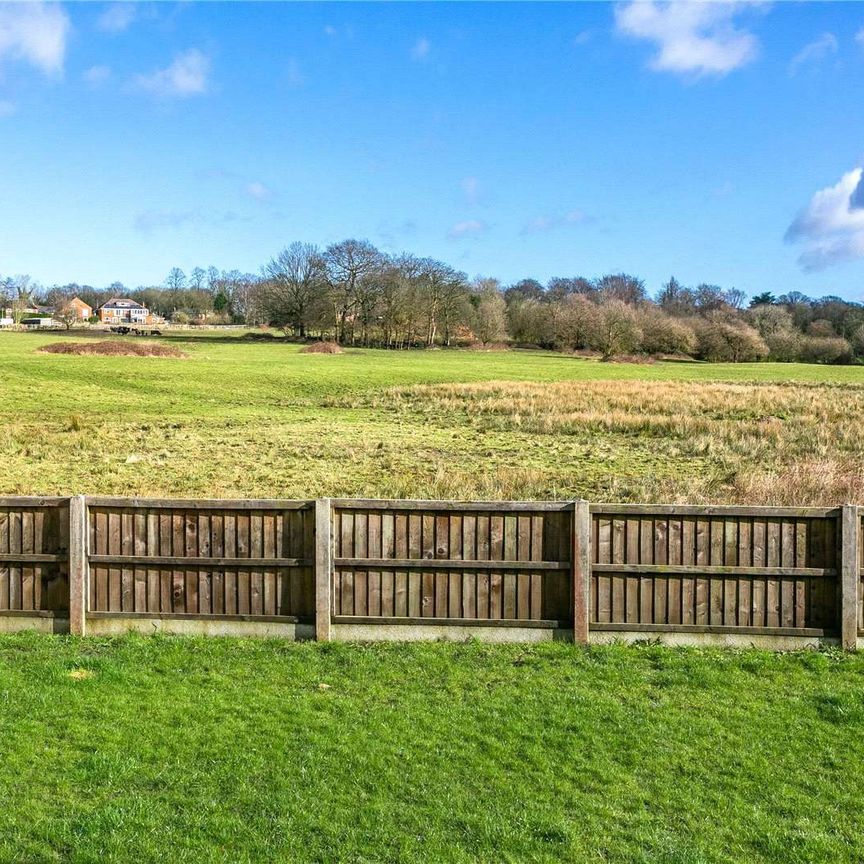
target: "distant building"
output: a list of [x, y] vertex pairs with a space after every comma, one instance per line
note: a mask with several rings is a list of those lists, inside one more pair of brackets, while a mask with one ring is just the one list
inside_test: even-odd
[[98, 308], [97, 312], [100, 322], [108, 324], [119, 324], [138, 325], [147, 323], [150, 318], [150, 313], [147, 308], [133, 300], [124, 298], [113, 298]]
[[86, 320], [93, 316], [93, 308], [88, 304], [76, 296], [65, 304], [66, 308], [74, 311], [80, 320]]

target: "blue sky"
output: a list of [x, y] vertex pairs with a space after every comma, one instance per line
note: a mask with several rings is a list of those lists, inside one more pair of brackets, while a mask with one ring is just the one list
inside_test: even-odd
[[253, 272], [294, 238], [324, 244], [349, 236], [366, 237], [386, 251], [408, 250], [444, 259], [469, 273], [515, 279], [626, 271], [642, 276], [653, 291], [672, 273], [688, 285], [704, 281], [755, 292], [796, 290], [864, 299], [864, 5], [849, 3], [508, 3], [294, 4], [266, 3], [44, 4], [0, 4], [0, 274], [28, 273], [43, 282], [158, 284], [172, 267], [214, 266]]

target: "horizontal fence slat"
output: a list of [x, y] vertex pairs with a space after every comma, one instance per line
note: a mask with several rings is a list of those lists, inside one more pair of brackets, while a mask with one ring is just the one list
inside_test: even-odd
[[299, 510], [312, 508], [315, 502], [311, 500], [279, 499], [155, 499], [97, 496], [86, 496], [87, 507], [96, 508], [149, 509], [205, 510]]
[[568, 570], [571, 566], [570, 562], [552, 561], [531, 561], [525, 560], [497, 561], [462, 559], [411, 558], [399, 559], [372, 558], [337, 558], [333, 561], [335, 568], [403, 570], [413, 569], [426, 570], [448, 570], [471, 571], [477, 570], [560, 571]]
[[493, 619], [433, 617], [391, 617], [385, 618], [364, 616], [337, 615], [332, 618], [333, 624], [368, 624], [389, 626], [394, 625], [417, 626], [453, 626], [466, 627], [489, 626], [508, 628], [547, 629], [572, 629], [572, 622], [549, 620], [525, 619], [505, 619], [501, 618]]
[[530, 502], [502, 501], [470, 502], [462, 501], [395, 499], [391, 500], [375, 499], [332, 499], [333, 507], [340, 510], [397, 510], [424, 511], [503, 512], [523, 512], [527, 511], [548, 512], [568, 511], [572, 509], [572, 502], [560, 501], [542, 501]]
[[837, 570], [832, 568], [763, 567], [745, 567], [718, 565], [676, 565], [658, 564], [594, 563], [590, 566], [593, 573], [612, 573], [622, 575], [643, 575], [668, 576], [674, 578], [684, 575], [694, 578], [715, 576], [773, 578], [836, 578]]
[[186, 556], [132, 556], [95, 554], [89, 556], [90, 563], [96, 565], [125, 565], [142, 567], [175, 566], [181, 569], [223, 568], [227, 569], [250, 568], [264, 569], [302, 567], [311, 567], [313, 563], [312, 559], [298, 558], [221, 558]]
[[837, 507], [782, 507], [730, 505], [694, 505], [660, 504], [656, 505], [636, 504], [590, 504], [591, 515], [634, 515], [651, 516], [655, 515], [672, 516], [729, 517], [737, 516], [757, 518], [821, 518], [838, 515], [841, 509]]
[[0, 496], [0, 508], [23, 508], [46, 507], [57, 507], [69, 505], [69, 497], [18, 496]]
[[0, 563], [38, 563], [43, 564], [65, 562], [69, 556], [58, 553], [54, 554], [40, 553], [14, 552], [12, 553], [0, 553]]
[[652, 633], [676, 633], [711, 634], [785, 636], [806, 637], [822, 637], [828, 635], [835, 635], [836, 631], [820, 628], [767, 627], [712, 625], [704, 625], [617, 623], [604, 622], [600, 623], [592, 622], [591, 631], [617, 632]]
[[236, 621], [286, 623], [312, 623], [314, 619], [309, 616], [237, 614], [180, 613], [162, 612], [154, 613], [138, 612], [90, 611], [87, 618], [102, 619], [153, 618], [172, 620], [207, 621]]

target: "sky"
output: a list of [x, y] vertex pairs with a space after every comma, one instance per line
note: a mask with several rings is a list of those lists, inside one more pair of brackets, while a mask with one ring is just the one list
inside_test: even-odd
[[653, 292], [673, 274], [684, 284], [711, 283], [748, 292], [831, 294], [864, 301], [864, 3], [661, 2], [616, 3], [82, 3], [0, 2], [0, 275], [27, 273], [44, 284], [160, 284], [173, 266], [255, 271], [294, 239], [323, 245], [349, 237], [366, 238], [387, 252], [409, 251], [442, 259], [468, 273], [504, 280], [626, 272], [642, 277]]

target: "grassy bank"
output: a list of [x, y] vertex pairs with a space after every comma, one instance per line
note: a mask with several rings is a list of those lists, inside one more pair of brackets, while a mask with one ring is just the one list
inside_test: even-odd
[[400, 497], [567, 498], [576, 496], [618, 501], [689, 501], [822, 504], [864, 499], [864, 461], [857, 434], [864, 421], [864, 368], [766, 364], [659, 363], [652, 365], [607, 364], [544, 352], [352, 351], [336, 356], [303, 355], [292, 344], [244, 342], [241, 337], [176, 336], [164, 341], [180, 346], [189, 359], [63, 356], [40, 353], [36, 348], [66, 336], [2, 333], [0, 345], [0, 492], [26, 494], [108, 493], [149, 495], [314, 497], [324, 495]]
[[864, 857], [864, 823], [859, 794], [864, 768], [864, 658], [827, 653], [773, 654], [615, 646], [585, 650], [558, 643], [539, 647], [462, 645], [330, 646], [152, 638], [89, 640], [26, 636], [0, 638], [0, 861], [54, 862], [141, 861], [361, 861], [854, 862]]

